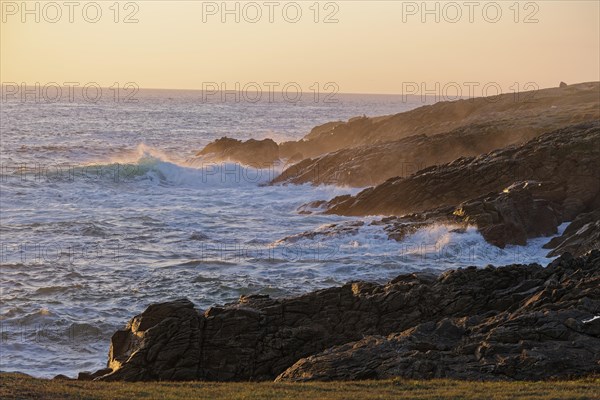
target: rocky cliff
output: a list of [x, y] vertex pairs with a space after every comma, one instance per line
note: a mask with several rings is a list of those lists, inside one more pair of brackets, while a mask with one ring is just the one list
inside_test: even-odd
[[394, 141], [414, 135], [437, 135], [471, 125], [494, 122], [491, 126], [514, 124], [513, 128], [521, 126], [521, 133], [537, 129], [531, 121], [532, 117], [536, 117], [539, 123], [546, 125], [545, 119], [550, 119], [552, 124], [561, 123], [572, 124], [574, 119], [590, 119], [597, 115], [600, 90], [600, 82], [592, 82], [572, 85], [561, 88], [554, 88], [518, 93], [509, 93], [497, 96], [476, 98], [454, 101], [444, 101], [414, 109], [407, 112], [382, 117], [356, 117], [345, 123], [341, 122], [328, 123], [315, 128], [303, 140], [295, 142], [285, 142], [280, 145], [284, 157], [300, 151], [306, 157], [313, 157], [340, 149]]
[[301, 140], [277, 144], [251, 140], [242, 143], [233, 139], [223, 138], [208, 145], [197, 154], [211, 159], [233, 161], [254, 165], [273, 161], [279, 156], [281, 165], [291, 165], [274, 182], [329, 184], [346, 185], [360, 187], [379, 184], [392, 177], [404, 177], [429, 166], [447, 162], [463, 156], [475, 156], [499, 148], [529, 140], [547, 131], [585, 121], [600, 119], [600, 83], [592, 82], [522, 93], [511, 93], [498, 96], [437, 103], [394, 115], [370, 118], [364, 117], [353, 118], [347, 122], [330, 122], [316, 127]]
[[581, 122], [600, 119], [600, 83], [594, 82], [524, 93], [438, 103], [391, 116], [371, 118], [356, 118], [346, 123], [332, 123], [316, 128], [301, 141], [279, 144], [281, 157], [288, 158], [294, 155], [294, 164], [285, 170], [274, 182], [331, 184], [361, 187], [379, 184], [393, 177], [406, 177], [419, 170], [434, 165], [449, 162], [460, 157], [475, 156], [510, 145], [523, 143], [545, 132]]
[[372, 118], [362, 117], [351, 118], [348, 122], [336, 121], [317, 126], [301, 140], [277, 144], [270, 139], [241, 141], [225, 137], [210, 143], [195, 155], [211, 161], [231, 161], [253, 166], [269, 166], [274, 164], [287, 166], [281, 175], [274, 179], [273, 183], [303, 183], [344, 185], [358, 187], [377, 185], [393, 177], [405, 177], [430, 166], [449, 162], [460, 157], [476, 156], [509, 145], [523, 143], [545, 132], [581, 122], [600, 119], [600, 82], [591, 82], [550, 89], [449, 102], [442, 102], [393, 115]]

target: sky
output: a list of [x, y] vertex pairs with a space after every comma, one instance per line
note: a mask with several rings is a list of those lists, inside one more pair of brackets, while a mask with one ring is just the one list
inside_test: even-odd
[[557, 86], [561, 80], [570, 83], [600, 80], [600, 1], [458, 1], [454, 2], [358, 1], [266, 1], [246, 2], [164, 1], [160, 0], [75, 2], [17, 1], [1, 0], [2, 16], [0, 34], [0, 81], [33, 84], [76, 82], [82, 85], [93, 81], [104, 87], [131, 82], [142, 88], [205, 89], [223, 84], [225, 89], [277, 87], [292, 83], [306, 92], [318, 87], [320, 91], [334, 90], [344, 93], [404, 93], [415, 89], [414, 82], [422, 91], [448, 87], [472, 90], [477, 95], [492, 83], [506, 92], [532, 85], [540, 88]]

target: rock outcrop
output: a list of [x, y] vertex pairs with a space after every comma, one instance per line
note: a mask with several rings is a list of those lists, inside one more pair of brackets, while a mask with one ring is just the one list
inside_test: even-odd
[[553, 249], [548, 255], [554, 257], [559, 255], [565, 252], [569, 252], [573, 254], [583, 254], [593, 249], [600, 249], [600, 205], [593, 212], [579, 214], [576, 219], [570, 223], [561, 236], [554, 238], [543, 247]]
[[125, 328], [112, 336], [109, 365], [113, 372], [95, 379], [136, 381], [153, 380], [292, 380], [369, 379], [396, 376], [416, 378], [448, 377], [472, 379], [542, 379], [583, 375], [600, 372], [600, 280], [600, 251], [595, 250], [580, 259], [564, 254], [545, 268], [537, 264], [478, 269], [474, 267], [447, 272], [439, 276], [424, 274], [401, 275], [385, 285], [362, 282], [355, 282], [293, 298], [277, 300], [264, 295], [242, 296], [239, 302], [198, 312], [188, 300], [156, 304], [131, 320]]
[[552, 182], [557, 188], [564, 188], [563, 192], [555, 195], [557, 199], [561, 199], [565, 209], [564, 220], [571, 220], [590, 206], [596, 198], [600, 185], [600, 120], [572, 126], [547, 133], [520, 146], [512, 146], [476, 157], [460, 158], [449, 163], [424, 169], [406, 178], [393, 178], [378, 186], [364, 190], [355, 196], [348, 198], [329, 209], [330, 213], [346, 215], [401, 215], [413, 212], [419, 212], [443, 206], [456, 205], [489, 193], [499, 193], [517, 182], [524, 181]]
[[453, 215], [466, 225], [475, 225], [486, 241], [503, 249], [507, 244], [520, 245], [527, 245], [527, 239], [543, 236], [551, 236], [557, 233], [557, 228], [562, 219], [563, 208], [562, 202], [565, 198], [563, 186], [550, 182], [525, 181], [516, 183], [499, 193], [495, 193], [462, 203], [453, 211]]
[[203, 149], [196, 154], [196, 156], [202, 156], [211, 161], [228, 161], [237, 162], [254, 167], [265, 168], [271, 166], [279, 160], [279, 149], [277, 143], [270, 139], [259, 140], [251, 139], [244, 142], [234, 139], [224, 137], [210, 143]]

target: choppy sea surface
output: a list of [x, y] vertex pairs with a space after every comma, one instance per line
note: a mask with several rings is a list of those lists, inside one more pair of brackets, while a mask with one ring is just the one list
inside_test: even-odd
[[237, 300], [240, 295], [259, 292], [277, 296], [294, 295], [359, 279], [383, 282], [405, 271], [436, 271], [473, 265], [549, 262], [541, 247], [549, 238], [531, 240], [527, 246], [498, 249], [488, 245], [473, 228], [461, 233], [447, 225], [421, 230], [400, 243], [388, 240], [381, 226], [364, 224], [357, 233], [286, 241], [281, 239], [354, 218], [298, 213], [297, 208], [307, 202], [356, 192], [360, 189], [329, 186], [266, 186], [285, 165], [253, 166], [209, 162], [194, 156], [206, 143], [223, 136], [242, 139], [271, 137], [278, 142], [303, 138], [315, 125], [362, 115], [372, 116], [396, 113], [423, 105], [419, 97], [408, 102], [400, 96], [337, 95], [337, 103], [262, 101], [255, 103], [229, 101], [205, 102], [197, 91], [142, 90], [136, 95], [137, 102], [125, 103], [107, 99], [94, 103], [82, 100], [51, 102], [22, 99], [1, 101], [1, 165], [0, 370], [50, 377], [60, 373], [75, 377], [78, 371], [99, 369], [106, 364], [110, 335], [151, 303], [186, 297], [202, 308]]

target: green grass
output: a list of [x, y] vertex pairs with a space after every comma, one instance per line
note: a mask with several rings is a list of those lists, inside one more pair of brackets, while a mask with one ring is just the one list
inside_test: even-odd
[[187, 399], [234, 400], [271, 399], [275, 400], [298, 399], [340, 400], [345, 399], [522, 399], [600, 399], [600, 378], [591, 378], [568, 381], [522, 382], [473, 382], [446, 380], [421, 381], [398, 379], [381, 381], [288, 383], [279, 383], [265, 382], [259, 383], [165, 382], [143, 383], [64, 381], [36, 379], [22, 374], [2, 373], [0, 377], [0, 399], [126, 399]]

